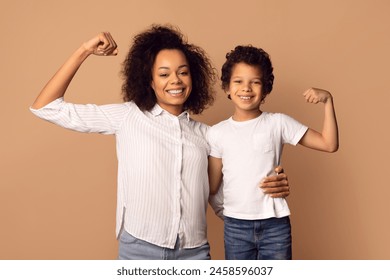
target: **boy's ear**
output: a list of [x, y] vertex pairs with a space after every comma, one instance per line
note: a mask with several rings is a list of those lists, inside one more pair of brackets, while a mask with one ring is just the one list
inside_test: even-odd
[[267, 94], [262, 93], [264, 94], [261, 95], [261, 104], [264, 104], [265, 103], [265, 99]]
[[230, 92], [229, 91], [225, 91], [226, 95], [227, 95], [228, 99], [231, 99]]

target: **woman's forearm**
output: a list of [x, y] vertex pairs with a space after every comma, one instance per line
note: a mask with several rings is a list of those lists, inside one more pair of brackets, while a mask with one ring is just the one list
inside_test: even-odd
[[80, 46], [68, 59], [54, 75], [45, 86], [40, 93], [31, 107], [34, 109], [38, 109], [43, 107], [58, 98], [63, 97], [68, 87], [79, 68], [87, 57], [92, 54], [100, 56], [106, 56], [117, 55], [118, 52], [116, 43], [109, 32], [102, 32], [97, 35]]
[[64, 96], [65, 93], [74, 76], [81, 65], [84, 61], [90, 54], [83, 46], [79, 47], [67, 60], [54, 75], [43, 88], [38, 96], [32, 105], [32, 108], [39, 109], [45, 106], [56, 99]]

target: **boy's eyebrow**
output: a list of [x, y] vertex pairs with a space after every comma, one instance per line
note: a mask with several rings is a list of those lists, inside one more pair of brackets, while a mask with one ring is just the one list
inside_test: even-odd
[[[232, 76], [231, 79], [238, 78], [244, 78], [241, 76]], [[250, 78], [252, 79], [260, 79], [261, 81], [261, 76], [257, 76], [255, 77]]]

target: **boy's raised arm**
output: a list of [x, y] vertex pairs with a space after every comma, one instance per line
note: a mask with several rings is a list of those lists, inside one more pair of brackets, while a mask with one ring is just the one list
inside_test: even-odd
[[309, 128], [305, 134], [299, 142], [303, 146], [314, 149], [327, 152], [336, 152], [339, 146], [338, 131], [338, 127], [334, 108], [333, 99], [332, 95], [326, 90], [314, 88], [310, 88], [303, 94], [307, 102], [315, 104], [320, 103], [324, 103], [324, 119], [322, 131], [321, 133], [315, 130]]

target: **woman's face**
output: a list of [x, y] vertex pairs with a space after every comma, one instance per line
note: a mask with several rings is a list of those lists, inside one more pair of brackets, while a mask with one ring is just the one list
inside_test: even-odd
[[189, 66], [186, 57], [182, 51], [175, 49], [163, 49], [157, 55], [152, 70], [152, 81], [151, 85], [156, 95], [158, 105], [165, 110], [174, 115], [179, 115], [183, 110], [183, 105], [190, 95], [192, 88], [192, 81]]

